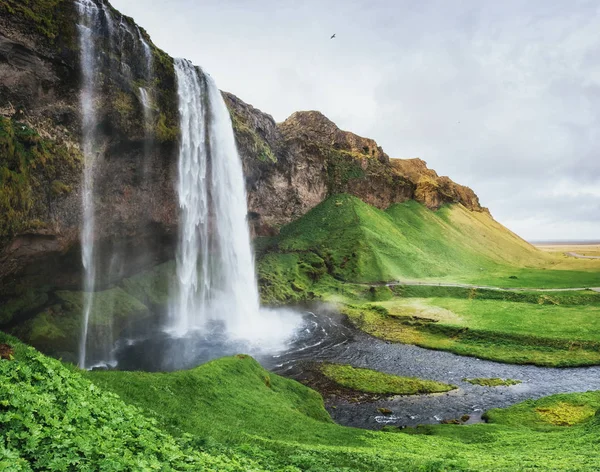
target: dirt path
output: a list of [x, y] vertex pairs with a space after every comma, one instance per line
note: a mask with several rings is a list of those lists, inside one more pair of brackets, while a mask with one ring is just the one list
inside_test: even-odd
[[568, 256], [577, 258], [582, 259], [600, 259], [600, 256], [587, 256], [583, 255], [573, 252], [566, 252], [565, 255]]
[[[600, 292], [600, 287], [589, 287], [567, 288], [555, 288], [551, 289], [537, 288], [506, 288], [478, 285], [454, 283], [441, 283], [423, 282], [400, 281], [396, 282], [392, 282], [379, 285], [385, 285], [389, 287], [396, 286], [425, 286], [469, 288], [511, 292], [521, 292], [525, 291], [530, 292], [560, 292], [575, 291], [590, 290]], [[378, 285], [376, 284], [360, 284], [365, 286]]]

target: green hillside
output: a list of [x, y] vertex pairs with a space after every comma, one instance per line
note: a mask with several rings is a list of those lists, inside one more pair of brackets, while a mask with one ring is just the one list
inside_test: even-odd
[[448, 205], [435, 212], [412, 200], [392, 206], [383, 212], [350, 195], [341, 194], [331, 197], [314, 208], [301, 218], [282, 228], [279, 237], [258, 243], [260, 257], [259, 273], [268, 300], [280, 296], [294, 298], [288, 293], [278, 294], [276, 289], [269, 288], [279, 284], [285, 292], [285, 284], [278, 281], [283, 277], [288, 285], [295, 283], [297, 292], [308, 290], [316, 283], [318, 291], [324, 274], [339, 281], [358, 283], [372, 283], [397, 280], [408, 281], [424, 280], [518, 287], [539, 287], [600, 286], [600, 262], [567, 259], [561, 256], [541, 252], [498, 223], [486, 213], [469, 211], [460, 205]]
[[231, 450], [235, 454], [244, 454], [268, 470], [293, 472], [298, 471], [329, 472], [372, 471], [513, 470], [533, 469], [548, 470], [593, 470], [597, 463], [597, 453], [591, 445], [600, 440], [600, 426], [594, 415], [600, 404], [600, 395], [596, 392], [548, 397], [537, 401], [529, 401], [504, 410], [493, 410], [489, 413], [490, 423], [467, 426], [443, 425], [401, 430], [391, 427], [380, 432], [344, 427], [331, 423], [318, 394], [299, 384], [266, 371], [248, 356], [235, 356], [210, 362], [191, 370], [172, 373], [91, 372], [88, 378], [103, 388], [114, 391], [124, 400], [142, 408], [156, 419], [159, 425], [174, 435], [191, 434], [199, 445], [207, 451]]
[[84, 377], [84, 373], [43, 355], [0, 331], [0, 431], [0, 470], [14, 472], [40, 470], [63, 471], [125, 471], [138, 470], [243, 471], [252, 470], [256, 465], [244, 458], [231, 455], [207, 454], [195, 449], [189, 438], [172, 436], [152, 419], [145, 416], [140, 409], [125, 403], [115, 395], [99, 388]]
[[288, 472], [317, 471], [505, 470], [537, 468], [547, 470], [594, 470], [597, 464], [596, 448], [589, 446], [600, 441], [600, 424], [595, 414], [600, 406], [600, 395], [596, 392], [553, 396], [486, 413], [490, 423], [467, 426], [442, 425], [402, 430], [388, 427], [380, 432], [343, 427], [332, 422], [319, 395], [301, 384], [268, 372], [250, 357], [242, 355], [216, 360], [190, 370], [171, 373], [151, 373], [108, 371], [82, 372], [43, 355], [13, 338], [0, 334], [0, 346], [5, 357], [12, 347], [13, 355], [0, 361], [0, 470], [13, 471], [51, 470], [92, 470], [123, 471], [127, 470], [284, 471]]

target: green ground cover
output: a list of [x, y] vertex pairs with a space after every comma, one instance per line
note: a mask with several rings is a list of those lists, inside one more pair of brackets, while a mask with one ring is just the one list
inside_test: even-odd
[[304, 471], [517, 470], [594, 470], [597, 465], [597, 444], [600, 439], [600, 422], [595, 414], [600, 406], [600, 393], [557, 395], [486, 413], [489, 423], [466, 426], [442, 425], [381, 432], [342, 427], [333, 423], [325, 410], [320, 396], [303, 385], [268, 372], [249, 356], [237, 356], [216, 360], [190, 370], [171, 373], [150, 373], [107, 371], [82, 372], [45, 356], [6, 335], [0, 335], [0, 343], [10, 343], [15, 350], [13, 359], [0, 359], [0, 469], [10, 471], [49, 470], [167, 470]]
[[[597, 418], [590, 414], [600, 407], [600, 394], [593, 392], [585, 394], [563, 395], [527, 402], [505, 410], [493, 410], [488, 414], [490, 423], [467, 426], [440, 425], [406, 430], [397, 430], [399, 434], [361, 430], [335, 425], [328, 419], [318, 395], [297, 383], [266, 372], [249, 357], [231, 357], [210, 362], [189, 371], [165, 374], [114, 372], [91, 372], [89, 377], [101, 387], [115, 391], [125, 400], [143, 408], [173, 435], [189, 432], [208, 452], [217, 446], [244, 453], [271, 470], [348, 471], [461, 470], [527, 470], [532, 469], [555, 470], [593, 470], [597, 462], [597, 450], [594, 445], [600, 438], [600, 426]], [[553, 411], [566, 419], [571, 426], [558, 426]]]
[[167, 433], [152, 419], [147, 417], [136, 407], [125, 403], [115, 395], [94, 385], [73, 367], [69, 368], [10, 337], [0, 332], [0, 344], [8, 343], [14, 352], [10, 359], [0, 359], [0, 470], [13, 472], [40, 470], [63, 471], [94, 471], [167, 470], [246, 471], [257, 465], [241, 456], [228, 457], [215, 453], [209, 455], [193, 448], [190, 438], [181, 435], [176, 438]]
[[323, 363], [320, 367], [321, 372], [332, 381], [344, 387], [361, 392], [377, 394], [392, 395], [405, 395], [424, 394], [446, 392], [455, 389], [455, 386], [435, 381], [422, 379], [411, 377], [404, 377], [387, 374], [369, 369], [361, 368], [357, 368], [347, 365], [328, 363]]
[[[543, 366], [572, 366], [600, 364], [600, 304], [589, 302], [589, 296], [585, 293], [567, 295], [563, 292], [558, 292], [555, 298], [549, 295], [542, 296], [532, 293], [530, 301], [515, 302], [496, 299], [467, 299], [444, 297], [420, 298], [411, 297], [407, 298], [396, 297], [378, 301], [342, 305], [342, 310], [357, 327], [377, 337], [391, 341], [417, 345], [428, 348], [446, 350], [460, 354], [515, 364], [533, 364]], [[520, 293], [524, 300], [528, 298], [527, 293]], [[563, 295], [565, 304], [559, 304]]]
[[341, 194], [330, 197], [299, 219], [283, 227], [277, 237], [260, 239], [256, 244], [259, 264], [259, 278], [265, 302], [292, 301], [303, 298], [320, 297], [343, 290], [343, 285], [349, 283], [372, 283], [397, 280], [412, 281], [458, 282], [501, 287], [539, 288], [600, 287], [600, 261], [574, 259], [538, 250], [492, 219], [487, 213], [469, 211], [460, 205], [448, 205], [435, 212], [414, 201], [393, 205], [385, 211], [379, 210], [350, 195]]

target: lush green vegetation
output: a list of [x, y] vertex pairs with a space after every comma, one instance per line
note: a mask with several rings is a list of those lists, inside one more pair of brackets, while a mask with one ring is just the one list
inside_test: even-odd
[[15, 349], [12, 360], [0, 360], [0, 468], [7, 471], [48, 470], [196, 470], [242, 471], [258, 470], [306, 471], [493, 470], [554, 469], [593, 470], [597, 464], [596, 444], [600, 439], [600, 423], [595, 413], [600, 407], [600, 393], [559, 395], [487, 412], [489, 424], [428, 426], [404, 430], [385, 429], [401, 433], [378, 432], [342, 427], [332, 423], [318, 394], [295, 382], [267, 372], [246, 355], [216, 360], [191, 370], [171, 373], [149, 373], [106, 371], [82, 372], [49, 358], [5, 335], [0, 335], [0, 343], [8, 343]]
[[176, 439], [163, 431], [156, 421], [145, 417], [137, 407], [126, 404], [115, 395], [97, 387], [79, 373], [1, 333], [0, 343], [9, 343], [14, 349], [13, 358], [0, 360], [0, 470], [15, 471], [50, 470], [54, 471], [89, 470], [121, 471], [136, 470], [173, 470], [246, 471], [255, 468], [255, 464], [239, 456], [227, 457], [214, 453], [210, 455], [194, 449], [191, 438], [181, 435]]
[[487, 387], [510, 386], [517, 385], [523, 382], [512, 379], [490, 378], [475, 378], [467, 379], [463, 379], [463, 380], [474, 385], [477, 385]]
[[53, 40], [60, 34], [64, 35], [68, 32], [69, 36], [74, 36], [75, 29], [74, 24], [68, 25], [63, 16], [64, 12], [70, 7], [69, 3], [64, 0], [0, 0], [0, 10], [12, 15], [19, 15], [28, 21], [33, 23], [38, 31], [51, 40]]
[[[530, 401], [505, 410], [493, 410], [488, 414], [490, 423], [467, 426], [440, 425], [398, 431], [413, 434], [395, 434], [346, 428], [333, 424], [328, 418], [317, 395], [301, 385], [266, 372], [250, 358], [242, 356], [216, 360], [192, 370], [167, 374], [115, 372], [92, 372], [88, 374], [96, 384], [116, 392], [125, 400], [141, 407], [156, 418], [157, 423], [176, 436], [188, 432], [196, 438], [196, 443], [207, 451], [227, 449], [248, 455], [270, 470], [345, 471], [454, 470], [521, 470], [529, 468], [591, 470], [596, 466], [596, 450], [592, 445], [600, 439], [600, 426], [597, 419], [588, 415], [600, 407], [600, 394], [594, 393], [555, 396], [537, 401]], [[555, 426], [556, 421], [545, 414], [544, 410], [558, 411], [570, 419], [573, 427]]]
[[277, 162], [277, 158], [273, 151], [264, 138], [257, 133], [255, 129], [252, 128], [240, 114], [236, 113], [234, 109], [231, 106], [229, 109], [233, 128], [236, 135], [236, 139], [244, 143], [244, 148], [253, 152], [258, 159], [265, 162]]
[[[412, 299], [407, 305], [405, 300], [347, 305], [341, 309], [356, 326], [374, 336], [390, 341], [417, 345], [423, 347], [450, 351], [459, 354], [510, 363], [546, 366], [575, 366], [600, 364], [600, 343], [594, 333], [586, 327], [586, 323], [594, 326], [597, 307], [569, 307], [544, 306], [522, 303], [514, 307], [514, 323], [504, 329], [501, 316], [494, 317], [493, 312], [489, 314], [489, 328], [471, 328], [467, 319], [446, 308], [429, 305], [429, 300]], [[554, 312], [547, 318], [545, 309], [572, 308], [576, 314], [579, 308], [583, 308], [589, 319], [580, 314], [582, 326], [573, 327], [570, 319], [561, 316], [570, 316], [571, 311]], [[537, 325], [526, 317], [519, 317], [519, 309], [538, 316]], [[560, 326], [552, 325], [547, 319], [565, 326], [565, 334], [561, 335]], [[576, 332], [582, 337], [578, 339], [569, 338]], [[488, 321], [484, 315], [482, 323]]]
[[[435, 213], [414, 201], [394, 205], [384, 212], [372, 207], [354, 197], [342, 194], [331, 197], [298, 220], [282, 228], [279, 237], [257, 241], [259, 280], [263, 301], [269, 303], [317, 298], [349, 304], [345, 310], [355, 324], [369, 333], [384, 339], [506, 362], [556, 366], [600, 364], [600, 316], [600, 294], [590, 290], [568, 291], [533, 291], [541, 288], [556, 289], [564, 287], [584, 288], [600, 286], [600, 261], [575, 259], [539, 251], [496, 222], [486, 212], [471, 212], [459, 205], [447, 205]], [[399, 281], [414, 283], [460, 283], [466, 286], [384, 285], [377, 282]], [[496, 290], [477, 286], [520, 288], [518, 290]]]
[[323, 363], [320, 367], [321, 372], [332, 381], [344, 387], [361, 392], [389, 395], [407, 395], [422, 394], [446, 392], [455, 389], [455, 386], [435, 381], [427, 380], [411, 377], [404, 377], [387, 374], [369, 369], [352, 367], [354, 366], [329, 363]]
[[486, 213], [469, 211], [459, 205], [448, 205], [435, 212], [414, 201], [394, 205], [384, 212], [370, 206], [353, 196], [342, 194], [330, 197], [299, 219], [283, 227], [278, 237], [260, 241], [257, 245], [259, 256], [259, 273], [264, 300], [270, 302], [314, 297], [345, 291], [343, 285], [347, 283], [371, 283], [396, 280], [413, 281], [459, 282], [490, 286], [551, 288], [600, 286], [600, 261], [571, 259], [539, 251], [496, 222]]
[[[65, 359], [72, 359], [73, 353], [77, 352], [80, 333], [84, 300], [84, 292], [59, 291], [52, 293], [52, 299], [39, 313], [13, 328], [11, 332], [21, 339], [48, 354]], [[119, 287], [93, 293], [95, 298], [89, 321], [89, 329], [96, 333], [108, 333], [113, 332], [117, 334], [130, 323], [148, 315], [148, 308], [138, 300], [130, 296]]]

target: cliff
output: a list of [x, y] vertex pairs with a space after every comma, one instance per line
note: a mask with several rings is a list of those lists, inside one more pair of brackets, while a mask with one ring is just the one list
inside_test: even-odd
[[[80, 59], [77, 3], [69, 0], [0, 0], [0, 303], [15, 299], [39, 300], [36, 294], [59, 289], [78, 290], [81, 282], [80, 234], [82, 221], [82, 113], [80, 101], [82, 78]], [[94, 102], [100, 138], [95, 147], [96, 243], [98, 250], [98, 289], [104, 289], [129, 276], [173, 258], [178, 212], [174, 186], [177, 176], [178, 132], [178, 105], [173, 59], [153, 45], [146, 32], [103, 0], [93, 0], [102, 14], [94, 42], [101, 66], [97, 79], [101, 92]], [[375, 141], [340, 129], [318, 111], [297, 112], [281, 123], [231, 94], [223, 92], [230, 113], [247, 181], [249, 218], [254, 235], [275, 235], [280, 226], [298, 218], [332, 194], [347, 193], [381, 209], [413, 198], [434, 210], [446, 203], [460, 203], [472, 211], [484, 211], [473, 191], [436, 174], [419, 159], [405, 160], [390, 159]], [[12, 313], [27, 313], [32, 305], [28, 302]], [[16, 318], [12, 315], [3, 320], [10, 325]], [[118, 255], [109, 259], [102, 254]]]

